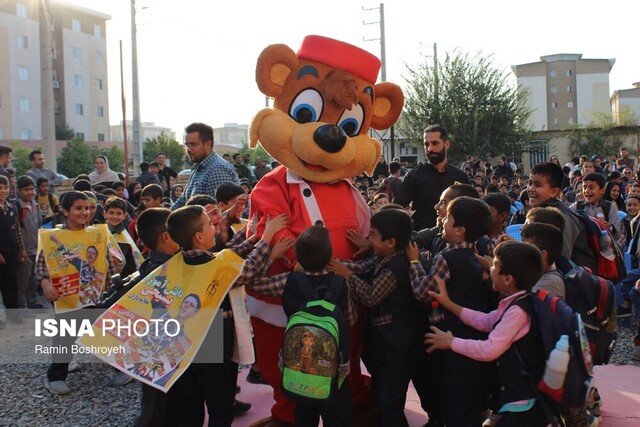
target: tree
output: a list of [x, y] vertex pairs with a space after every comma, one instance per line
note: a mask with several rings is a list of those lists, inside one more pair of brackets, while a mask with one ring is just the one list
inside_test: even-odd
[[165, 154], [167, 158], [171, 160], [171, 168], [177, 172], [182, 170], [185, 159], [185, 151], [183, 145], [175, 140], [168, 137], [165, 133], [161, 133], [157, 138], [149, 139], [147, 138], [144, 144], [144, 161], [151, 161], [155, 160], [156, 155], [161, 152]]
[[106, 156], [109, 162], [109, 166], [113, 171], [120, 172], [124, 172], [124, 151], [116, 146], [114, 145], [108, 148], [103, 148], [97, 149], [93, 146], [93, 157], [92, 164], [96, 156], [100, 154]]
[[63, 125], [56, 125], [55, 128], [55, 134], [56, 140], [63, 140], [68, 141], [74, 138], [75, 137], [75, 133], [74, 129], [67, 124]]
[[76, 138], [72, 138], [62, 150], [58, 162], [58, 168], [59, 172], [69, 177], [75, 177], [81, 174], [89, 174], [94, 168], [94, 149], [90, 146], [86, 144], [80, 139]]
[[13, 141], [11, 144], [13, 150], [12, 153], [12, 159], [11, 164], [15, 171], [15, 176], [19, 177], [25, 174], [31, 167], [31, 162], [29, 159], [29, 154], [34, 150], [40, 150], [43, 149], [39, 146], [32, 149], [25, 148], [21, 145], [20, 141]]
[[449, 158], [454, 163], [461, 161], [471, 154], [483, 158], [500, 154], [512, 155], [521, 151], [523, 144], [529, 134], [525, 123], [532, 111], [525, 105], [527, 92], [523, 90], [519, 91], [509, 82], [507, 74], [493, 65], [491, 56], [484, 57], [479, 54], [472, 57], [457, 50], [450, 54], [446, 53], [444, 61], [435, 63], [428, 60], [416, 67], [406, 66], [408, 74], [406, 79], [404, 112], [398, 126], [402, 134], [411, 141], [421, 145], [424, 127], [431, 124], [440, 124], [448, 130], [453, 143], [449, 152]]

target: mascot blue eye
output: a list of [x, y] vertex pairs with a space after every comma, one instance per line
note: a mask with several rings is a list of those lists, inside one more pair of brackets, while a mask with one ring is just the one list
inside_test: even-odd
[[364, 115], [364, 111], [361, 105], [359, 103], [350, 110], [345, 110], [340, 118], [338, 122], [338, 126], [343, 129], [346, 134], [351, 137], [355, 136], [359, 133], [363, 123]]
[[291, 104], [289, 113], [291, 117], [299, 123], [305, 123], [318, 121], [322, 114], [323, 107], [324, 105], [322, 97], [319, 92], [314, 89], [306, 89], [297, 95], [294, 99]]

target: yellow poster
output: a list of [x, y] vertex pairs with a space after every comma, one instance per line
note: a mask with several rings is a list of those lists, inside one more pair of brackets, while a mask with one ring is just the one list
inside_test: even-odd
[[113, 233], [113, 235], [117, 242], [121, 244], [125, 244], [131, 247], [132, 255], [135, 263], [136, 269], [139, 269], [141, 265], [145, 260], [143, 255], [128, 232], [125, 230], [121, 231], [123, 232]]
[[115, 239], [109, 231], [107, 225], [101, 224], [88, 227], [82, 230], [75, 231], [64, 229], [39, 229], [39, 236], [38, 245], [44, 254], [51, 281], [59, 296], [54, 305], [55, 313], [61, 313], [71, 311], [94, 305], [99, 299], [105, 288], [106, 279], [108, 270], [108, 257], [113, 257], [115, 264], [123, 262], [124, 258]]
[[140, 381], [166, 392], [182, 374], [193, 360], [201, 345], [225, 296], [238, 277], [245, 261], [232, 251], [224, 250], [208, 263], [197, 265], [189, 265], [184, 262], [182, 252], [176, 255], [141, 281], [108, 310], [98, 318], [92, 326], [94, 334], [87, 334], [78, 339], [77, 343], [93, 349], [110, 349], [114, 351], [97, 351], [93, 353], [99, 358]]

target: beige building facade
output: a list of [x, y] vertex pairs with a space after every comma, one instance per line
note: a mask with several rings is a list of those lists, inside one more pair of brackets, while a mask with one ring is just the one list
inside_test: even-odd
[[[618, 124], [633, 124], [637, 125], [640, 124], [640, 82], [635, 82], [632, 89], [616, 90], [611, 97], [611, 108], [614, 121]], [[631, 120], [631, 123], [622, 123], [624, 119]]]

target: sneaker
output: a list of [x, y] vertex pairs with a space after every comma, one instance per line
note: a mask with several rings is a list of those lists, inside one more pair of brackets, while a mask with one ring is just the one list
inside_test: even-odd
[[49, 381], [48, 378], [45, 382], [45, 387], [50, 393], [59, 395], [63, 395], [70, 394], [71, 390], [65, 381], [61, 380], [57, 381]]
[[72, 360], [69, 364], [68, 369], [68, 373], [76, 372], [81, 370], [82, 368], [82, 367], [79, 363], [74, 360]]
[[491, 413], [485, 420], [482, 425], [482, 427], [492, 427], [497, 425], [501, 417], [501, 415], [497, 413]]
[[640, 345], [635, 347], [631, 357], [632, 360], [640, 362]]
[[250, 369], [246, 379], [247, 382], [253, 384], [257, 384], [268, 385], [268, 382], [266, 381], [261, 373], [252, 369]]
[[133, 377], [132, 377], [121, 371], [118, 371], [114, 379], [114, 386], [123, 386], [129, 383], [133, 380]]
[[246, 414], [250, 409], [252, 405], [249, 403], [240, 401], [236, 399], [235, 398], [233, 406], [234, 416], [238, 416]]
[[589, 414], [588, 416], [587, 423], [587, 427], [595, 427], [599, 426], [600, 422], [600, 419], [592, 414]]

